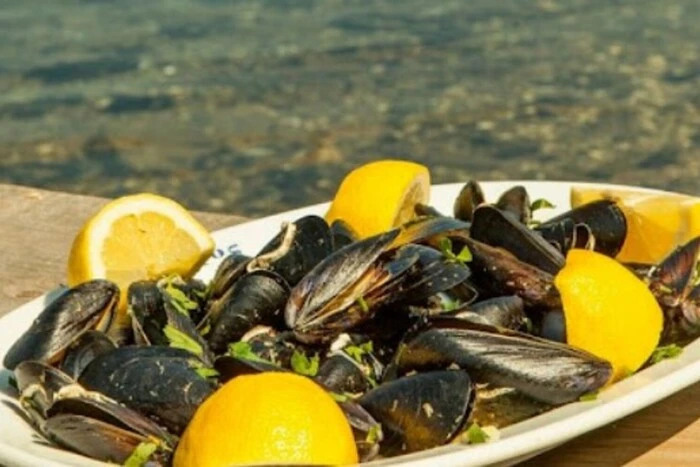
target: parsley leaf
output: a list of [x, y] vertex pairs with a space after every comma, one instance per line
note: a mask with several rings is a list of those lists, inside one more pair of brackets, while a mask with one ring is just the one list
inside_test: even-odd
[[164, 327], [163, 331], [170, 344], [170, 347], [183, 349], [199, 357], [203, 357], [203, 350], [200, 344], [195, 341], [188, 335], [169, 324]]
[[546, 199], [542, 198], [541, 198], [532, 202], [530, 206], [530, 210], [534, 212], [534, 211], [542, 209], [551, 209], [556, 207], [555, 205]]
[[376, 424], [371, 427], [368, 431], [365, 440], [368, 443], [373, 445], [383, 439], [383, 435], [382, 431], [381, 424]]
[[253, 352], [251, 344], [248, 342], [242, 341], [229, 344], [228, 354], [233, 357], [245, 360], [267, 363], [272, 363], [262, 358]]
[[319, 366], [319, 357], [316, 353], [312, 358], [308, 358], [305, 353], [295, 350], [291, 358], [291, 364], [293, 371], [299, 374], [307, 376], [314, 376], [317, 374]]
[[151, 456], [155, 453], [158, 447], [156, 443], [148, 441], [143, 441], [134, 449], [130, 455], [126, 460], [123, 465], [126, 467], [140, 467], [145, 465], [149, 461]]
[[357, 304], [359, 305], [361, 309], [364, 313], [368, 313], [369, 311], [369, 306], [364, 298], [364, 297], [361, 296], [356, 299]]
[[651, 363], [655, 364], [663, 360], [677, 357], [683, 352], [683, 348], [675, 344], [669, 344], [671, 345], [657, 347], [653, 352], [650, 358]]
[[472, 423], [466, 431], [464, 436], [469, 444], [477, 444], [484, 443], [488, 441], [490, 437], [477, 423]]
[[579, 401], [585, 402], [592, 401], [596, 400], [598, 396], [598, 392], [597, 391], [593, 391], [593, 392], [586, 393], [579, 397]]
[[439, 241], [439, 247], [441, 251], [448, 261], [455, 262], [463, 265], [467, 262], [472, 261], [472, 255], [470, 251], [467, 246], [464, 246], [458, 254], [454, 254], [452, 242], [448, 237], [442, 237]]

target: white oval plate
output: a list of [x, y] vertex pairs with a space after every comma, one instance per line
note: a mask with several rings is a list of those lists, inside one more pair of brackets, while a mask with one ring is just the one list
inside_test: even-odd
[[[372, 465], [450, 466], [464, 465], [511, 464], [552, 448], [584, 433], [614, 421], [664, 398], [700, 380], [700, 339], [686, 347], [679, 358], [665, 361], [632, 376], [602, 392], [595, 401], [573, 403], [503, 429], [499, 441], [473, 446], [449, 445], [413, 454], [376, 462]], [[88, 466], [105, 465], [82, 456], [49, 446], [27, 423], [18, 407], [12, 390], [8, 385], [9, 371], [1, 369], [0, 377], [0, 465], [21, 466]], [[321, 204], [287, 212], [217, 231], [213, 235], [217, 243], [215, 255], [202, 269], [199, 276], [206, 280], [212, 276], [218, 264], [227, 251], [239, 249], [248, 254], [255, 254], [278, 230], [282, 221], [293, 220], [308, 214], [324, 214], [328, 204]], [[556, 209], [539, 211], [539, 217], [550, 217], [569, 209], [569, 194], [572, 183], [562, 182], [523, 182], [509, 181], [484, 183], [483, 187], [488, 200], [495, 200], [500, 193], [517, 183], [526, 186], [532, 199], [545, 198], [557, 205]], [[12, 344], [58, 290], [55, 290], [20, 307], [0, 319], [0, 362]], [[453, 201], [462, 185], [450, 184], [433, 187], [431, 204], [442, 212], [451, 213]], [[625, 189], [630, 187], [586, 184], [603, 188]]]

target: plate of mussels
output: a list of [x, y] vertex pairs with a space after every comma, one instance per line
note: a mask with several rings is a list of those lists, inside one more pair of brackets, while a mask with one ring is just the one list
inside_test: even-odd
[[[396, 229], [358, 240], [341, 222], [328, 225], [324, 219], [328, 204], [310, 206], [212, 232], [217, 248], [193, 279], [161, 281], [128, 290], [134, 328], [120, 345], [95, 329], [97, 320], [81, 305], [85, 320], [62, 319], [63, 308], [85, 303], [81, 295], [103, 295], [104, 284], [53, 290], [0, 318], [0, 445], [0, 465], [99, 465], [105, 461], [125, 462], [116, 454], [134, 449], [144, 440], [157, 439], [167, 448], [148, 460], [149, 465], [169, 465], [178, 439], [201, 402], [219, 386], [240, 375], [268, 371], [294, 372], [293, 355], [300, 352], [318, 359], [309, 378], [333, 393], [353, 429], [360, 461], [373, 465], [436, 466], [514, 464], [650, 405], [700, 380], [700, 239], [681, 244], [657, 264], [622, 264], [650, 290], [664, 316], [658, 346], [675, 349], [671, 358], [652, 359], [621, 376], [608, 360], [570, 344], [566, 306], [556, 284], [570, 249], [590, 250], [614, 259], [626, 241], [629, 221], [613, 200], [599, 200], [571, 209], [571, 186], [623, 192], [632, 187], [527, 181], [433, 185], [429, 205], [419, 205], [414, 219]], [[186, 350], [169, 348], [166, 326], [196, 342], [198, 365], [213, 370], [205, 377], [191, 365], [192, 355], [181, 357]], [[192, 368], [190, 376], [168, 378], [161, 356], [174, 368]], [[664, 192], [633, 188], [653, 195]], [[148, 376], [158, 367], [160, 378]]]

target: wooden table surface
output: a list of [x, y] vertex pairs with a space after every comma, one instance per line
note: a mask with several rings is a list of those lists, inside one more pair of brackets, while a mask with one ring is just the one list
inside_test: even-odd
[[[84, 221], [107, 201], [100, 198], [47, 191], [38, 189], [0, 184], [0, 315], [5, 313], [64, 282], [67, 256], [73, 238]], [[649, 465], [700, 466], [700, 384], [696, 384], [655, 405], [581, 437], [545, 454], [528, 461], [525, 465], [577, 465], [606, 466], [627, 464], [636, 466]], [[209, 213], [194, 213], [205, 226], [212, 230], [244, 221], [241, 217]]]

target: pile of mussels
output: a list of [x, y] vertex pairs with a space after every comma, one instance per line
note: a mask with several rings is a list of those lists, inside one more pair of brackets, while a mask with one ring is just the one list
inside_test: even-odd
[[[6, 354], [3, 365], [13, 371], [21, 405], [42, 436], [60, 446], [100, 460], [124, 463], [143, 442], [153, 445], [149, 463], [167, 465], [178, 439], [199, 405], [220, 385], [235, 376], [263, 371], [294, 371], [313, 379], [333, 394], [351, 423], [362, 460], [426, 449], [455, 441], [475, 419], [501, 427], [518, 405], [535, 404], [535, 413], [573, 401], [602, 387], [612, 374], [609, 362], [567, 345], [561, 300], [553, 281], [569, 248], [588, 248], [615, 257], [626, 238], [627, 222], [623, 211], [612, 201], [595, 201], [540, 224], [532, 222], [532, 205], [523, 186], [507, 190], [494, 205], [486, 202], [478, 183], [468, 182], [455, 202], [453, 218], [419, 205], [416, 218], [400, 228], [359, 241], [344, 222], [329, 225], [320, 217], [310, 215], [288, 224], [253, 258], [235, 252], [224, 260], [210, 284], [173, 277], [133, 283], [127, 291], [127, 319], [117, 317], [118, 286], [105, 280], [88, 281], [65, 292], [44, 310]], [[699, 237], [675, 251], [659, 265], [629, 265], [630, 269], [645, 280], [663, 307], [666, 318], [662, 342], [686, 343], [700, 334], [700, 289], [698, 275]], [[501, 389], [516, 395], [517, 404], [495, 404], [485, 396]]]

